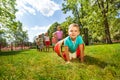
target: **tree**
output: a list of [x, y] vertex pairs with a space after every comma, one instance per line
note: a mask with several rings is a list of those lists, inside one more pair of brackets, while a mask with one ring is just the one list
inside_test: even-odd
[[74, 16], [74, 21], [72, 22], [78, 23], [81, 27], [82, 24], [80, 20], [81, 16], [82, 18], [81, 14], [83, 13], [80, 13], [81, 9], [80, 10], [81, 4], [80, 5], [79, 0], [73, 0], [75, 1], [71, 0], [64, 0], [64, 3], [62, 4], [63, 8], [62, 9], [63, 13], [65, 13], [65, 15], [68, 11], [72, 11], [72, 13]]
[[88, 29], [83, 27], [86, 25], [80, 21], [82, 21], [82, 17], [83, 19], [86, 14], [83, 10], [83, 4], [88, 2], [88, 0], [83, 0], [85, 1], [79, 0], [64, 0], [64, 3], [62, 4], [63, 8], [62, 9], [64, 13], [67, 13], [68, 11], [72, 11], [73, 17], [73, 21], [72, 22], [79, 24], [81, 32], [81, 34], [84, 34], [85, 44], [88, 45], [89, 44], [88, 41]]
[[108, 15], [108, 10], [109, 6], [108, 8], [109, 4], [108, 0], [105, 1], [101, 0], [97, 0], [97, 4], [98, 2], [99, 9], [101, 12], [103, 20], [104, 30], [106, 36], [105, 37], [107, 43], [112, 43], [110, 35], [109, 25], [108, 20], [107, 13]]
[[17, 0], [11, 0], [13, 1], [9, 0], [1, 0], [0, 3], [0, 26], [1, 24], [0, 28], [1, 26], [1, 31], [4, 31], [5, 35], [3, 35], [3, 37], [10, 38], [11, 34], [10, 29], [14, 27], [13, 24], [15, 21], [15, 13], [17, 10], [15, 8], [16, 3], [14, 2]]
[[21, 48], [23, 49], [24, 46], [23, 46], [25, 42], [28, 42], [28, 36], [27, 31], [23, 31], [22, 27], [22, 23], [18, 21], [19, 22], [15, 22], [14, 25], [14, 26], [18, 26], [15, 28], [11, 29], [11, 34], [12, 32], [15, 39], [15, 42], [21, 43]]
[[[15, 9], [16, 4], [16, 0], [1, 0], [0, 3], [0, 31], [4, 32], [5, 35], [2, 35], [2, 37], [6, 37], [8, 39], [6, 40], [12, 43], [15, 41], [22, 41], [23, 42], [28, 41], [28, 38], [27, 31], [23, 31], [22, 27], [22, 23], [20, 21], [16, 21], [16, 17], [15, 14], [17, 11], [16, 7]], [[12, 50], [12, 47], [11, 48]]]
[[11, 0], [13, 1], [9, 0], [1, 0], [0, 5], [0, 16], [1, 20], [0, 18], [0, 24], [5, 27], [8, 28], [10, 28], [10, 26], [5, 26], [11, 23], [15, 20], [16, 16], [15, 18], [15, 14], [17, 10], [18, 9], [15, 9], [16, 2], [15, 1], [17, 0]]
[[111, 22], [110, 27], [111, 32], [111, 36], [113, 39], [114, 40], [120, 40], [120, 18], [116, 18], [115, 20]]
[[66, 22], [65, 20], [64, 22], [60, 24], [64, 34], [63, 33], [63, 37], [69, 36], [68, 35], [68, 26], [74, 21], [72, 17], [70, 17], [70, 16], [66, 18]]
[[[101, 40], [105, 39], [106, 43], [112, 43], [111, 39], [110, 30], [110, 25], [111, 27], [110, 22], [114, 20], [115, 20], [115, 18], [119, 12], [118, 11], [120, 7], [119, 8], [120, 3], [119, 0], [73, 0], [75, 1], [71, 0], [64, 0], [63, 7], [63, 9], [62, 9], [65, 13], [69, 11], [72, 11], [74, 19], [78, 20], [77, 19], [78, 17], [80, 22], [84, 28], [88, 28], [89, 30], [89, 32], [92, 37], [93, 38], [97, 38]], [[96, 34], [98, 35], [93, 35]]]
[[1, 51], [2, 46], [6, 43], [6, 39], [3, 37], [4, 33], [1, 29], [0, 32], [0, 53]]
[[60, 25], [58, 22], [53, 23], [49, 28], [48, 31], [50, 38], [52, 37], [52, 33], [56, 31], [57, 30], [57, 26]]

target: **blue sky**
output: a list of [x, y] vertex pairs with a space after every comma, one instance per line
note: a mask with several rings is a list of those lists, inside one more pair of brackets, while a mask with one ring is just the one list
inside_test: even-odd
[[62, 10], [61, 12], [63, 0], [17, 0], [17, 5], [16, 7], [18, 10], [17, 14], [16, 12], [17, 20], [21, 21], [23, 25], [23, 29], [28, 31], [28, 33], [29, 41], [32, 42], [35, 36], [37, 36], [39, 34], [44, 33], [48, 30], [49, 26], [55, 22], [59, 22], [60, 23], [66, 20], [65, 19], [65, 18], [70, 15], [71, 15], [71, 13], [63, 14]]

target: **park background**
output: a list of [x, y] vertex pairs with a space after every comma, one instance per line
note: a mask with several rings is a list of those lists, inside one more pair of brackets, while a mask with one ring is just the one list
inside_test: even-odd
[[[48, 53], [46, 52], [40, 52], [36, 51], [35, 41], [36, 35], [34, 37], [33, 42], [30, 42], [29, 39], [27, 30], [25, 30], [24, 31], [22, 22], [16, 19], [16, 15], [15, 15], [18, 10], [15, 6], [17, 5], [15, 0], [0, 0], [0, 65], [1, 63], [0, 70], [0, 79], [3, 80], [119, 80], [120, 78], [120, 71], [119, 69], [120, 65], [119, 59], [120, 61], [120, 1], [118, 0], [63, 0], [61, 6], [62, 6], [61, 10], [62, 10], [64, 14], [71, 12], [70, 16], [66, 17], [64, 21], [60, 23], [56, 21], [52, 23], [49, 27], [47, 31], [48, 32], [50, 37], [52, 37], [52, 33], [56, 31], [56, 26], [60, 25], [64, 33], [64, 37], [68, 36], [67, 35], [68, 26], [72, 23], [76, 23], [80, 25], [81, 33], [82, 36], [86, 45], [85, 54], [86, 54], [84, 63], [81, 63], [77, 61], [73, 61], [73, 63], [69, 65], [65, 65], [63, 59], [62, 61], [60, 57], [59, 59], [56, 54], [51, 50], [52, 51]], [[47, 1], [51, 1], [53, 0], [49, 0]]]

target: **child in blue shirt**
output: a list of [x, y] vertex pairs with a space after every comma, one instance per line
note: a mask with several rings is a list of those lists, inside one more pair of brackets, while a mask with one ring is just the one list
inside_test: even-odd
[[[82, 37], [78, 34], [80, 34], [79, 25], [74, 23], [70, 25], [68, 29], [68, 37], [67, 37], [63, 40], [62, 40], [56, 44], [55, 48], [54, 48], [56, 53], [60, 56], [66, 61], [68, 62], [66, 63], [70, 63], [70, 60], [76, 58], [80, 58], [81, 62], [85, 61], [84, 60], [84, 43]], [[60, 43], [64, 43], [64, 47], [63, 47], [65, 51], [60, 53], [59, 47], [60, 45]]]

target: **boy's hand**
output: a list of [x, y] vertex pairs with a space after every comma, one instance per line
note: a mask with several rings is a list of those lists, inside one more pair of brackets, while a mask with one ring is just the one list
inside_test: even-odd
[[80, 60], [80, 62], [84, 63], [82, 62], [84, 62], [84, 58], [81, 57]]
[[68, 61], [67, 60], [66, 64], [70, 64], [72, 62]]
[[81, 62], [84, 62], [83, 58], [82, 60], [81, 58]]

